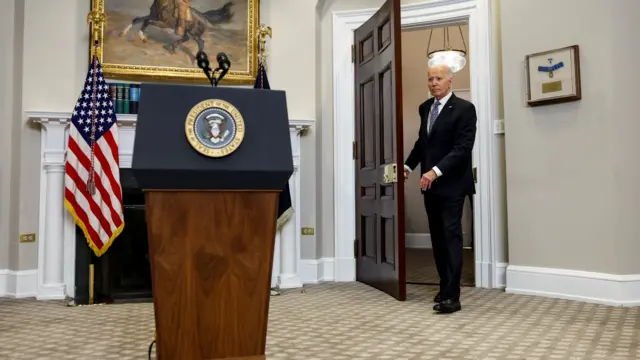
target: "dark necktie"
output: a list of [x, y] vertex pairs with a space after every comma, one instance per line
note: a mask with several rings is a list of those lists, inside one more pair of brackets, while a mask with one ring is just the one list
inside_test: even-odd
[[435, 122], [437, 118], [439, 113], [438, 110], [440, 103], [439, 101], [436, 101], [433, 106], [432, 109], [429, 121], [428, 132], [429, 133], [430, 133]]

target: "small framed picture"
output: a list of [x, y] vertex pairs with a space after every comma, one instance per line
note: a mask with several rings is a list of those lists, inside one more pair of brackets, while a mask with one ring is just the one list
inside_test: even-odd
[[529, 106], [537, 106], [576, 101], [581, 99], [580, 65], [579, 56], [579, 45], [575, 45], [567, 47], [528, 55], [525, 57], [526, 85], [526, 101]]

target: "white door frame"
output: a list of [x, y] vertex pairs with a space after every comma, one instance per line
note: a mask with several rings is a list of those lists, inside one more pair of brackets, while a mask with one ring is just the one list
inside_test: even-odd
[[[421, 3], [401, 6], [401, 28], [432, 26], [467, 21], [469, 25], [470, 77], [472, 101], [476, 107], [478, 118], [476, 143], [473, 152], [473, 162], [477, 169], [478, 180], [474, 202], [475, 280], [477, 287], [494, 288], [500, 285], [497, 272], [496, 235], [496, 195], [493, 171], [495, 165], [495, 138], [492, 125], [496, 119], [498, 94], [494, 85], [494, 68], [492, 64], [492, 46], [490, 0], [431, 0]], [[335, 272], [335, 281], [355, 281], [354, 241], [355, 237], [355, 186], [354, 161], [352, 157], [352, 143], [354, 139], [354, 68], [351, 59], [351, 47], [354, 37], [352, 33], [375, 13], [377, 9], [333, 12], [333, 45], [334, 117], [333, 146], [334, 160]]]

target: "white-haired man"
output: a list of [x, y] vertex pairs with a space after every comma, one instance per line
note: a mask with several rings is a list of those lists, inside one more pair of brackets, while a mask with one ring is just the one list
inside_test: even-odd
[[440, 280], [440, 291], [435, 297], [434, 310], [443, 313], [451, 313], [461, 310], [460, 297], [460, 281], [462, 269], [462, 230], [461, 221], [465, 197], [476, 193], [472, 171], [472, 151], [475, 139], [477, 117], [474, 105], [466, 100], [457, 97], [451, 91], [452, 73], [448, 65], [433, 66], [428, 71], [428, 87], [433, 97], [422, 103], [418, 109], [421, 120], [421, 124], [417, 140], [405, 163], [405, 180], [416, 166], [420, 163], [421, 169], [420, 187], [424, 196], [424, 202], [429, 224], [434, 257]]

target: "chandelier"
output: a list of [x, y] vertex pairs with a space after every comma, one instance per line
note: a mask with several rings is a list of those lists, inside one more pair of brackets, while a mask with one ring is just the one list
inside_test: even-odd
[[457, 26], [464, 49], [454, 49], [451, 45], [449, 35], [449, 27], [445, 27], [443, 30], [443, 47], [430, 52], [431, 39], [433, 34], [433, 28], [430, 31], [427, 53], [428, 59], [428, 66], [432, 67], [440, 65], [447, 65], [453, 73], [460, 71], [466, 64], [466, 58], [465, 58], [467, 50], [463, 34], [460, 26]]

